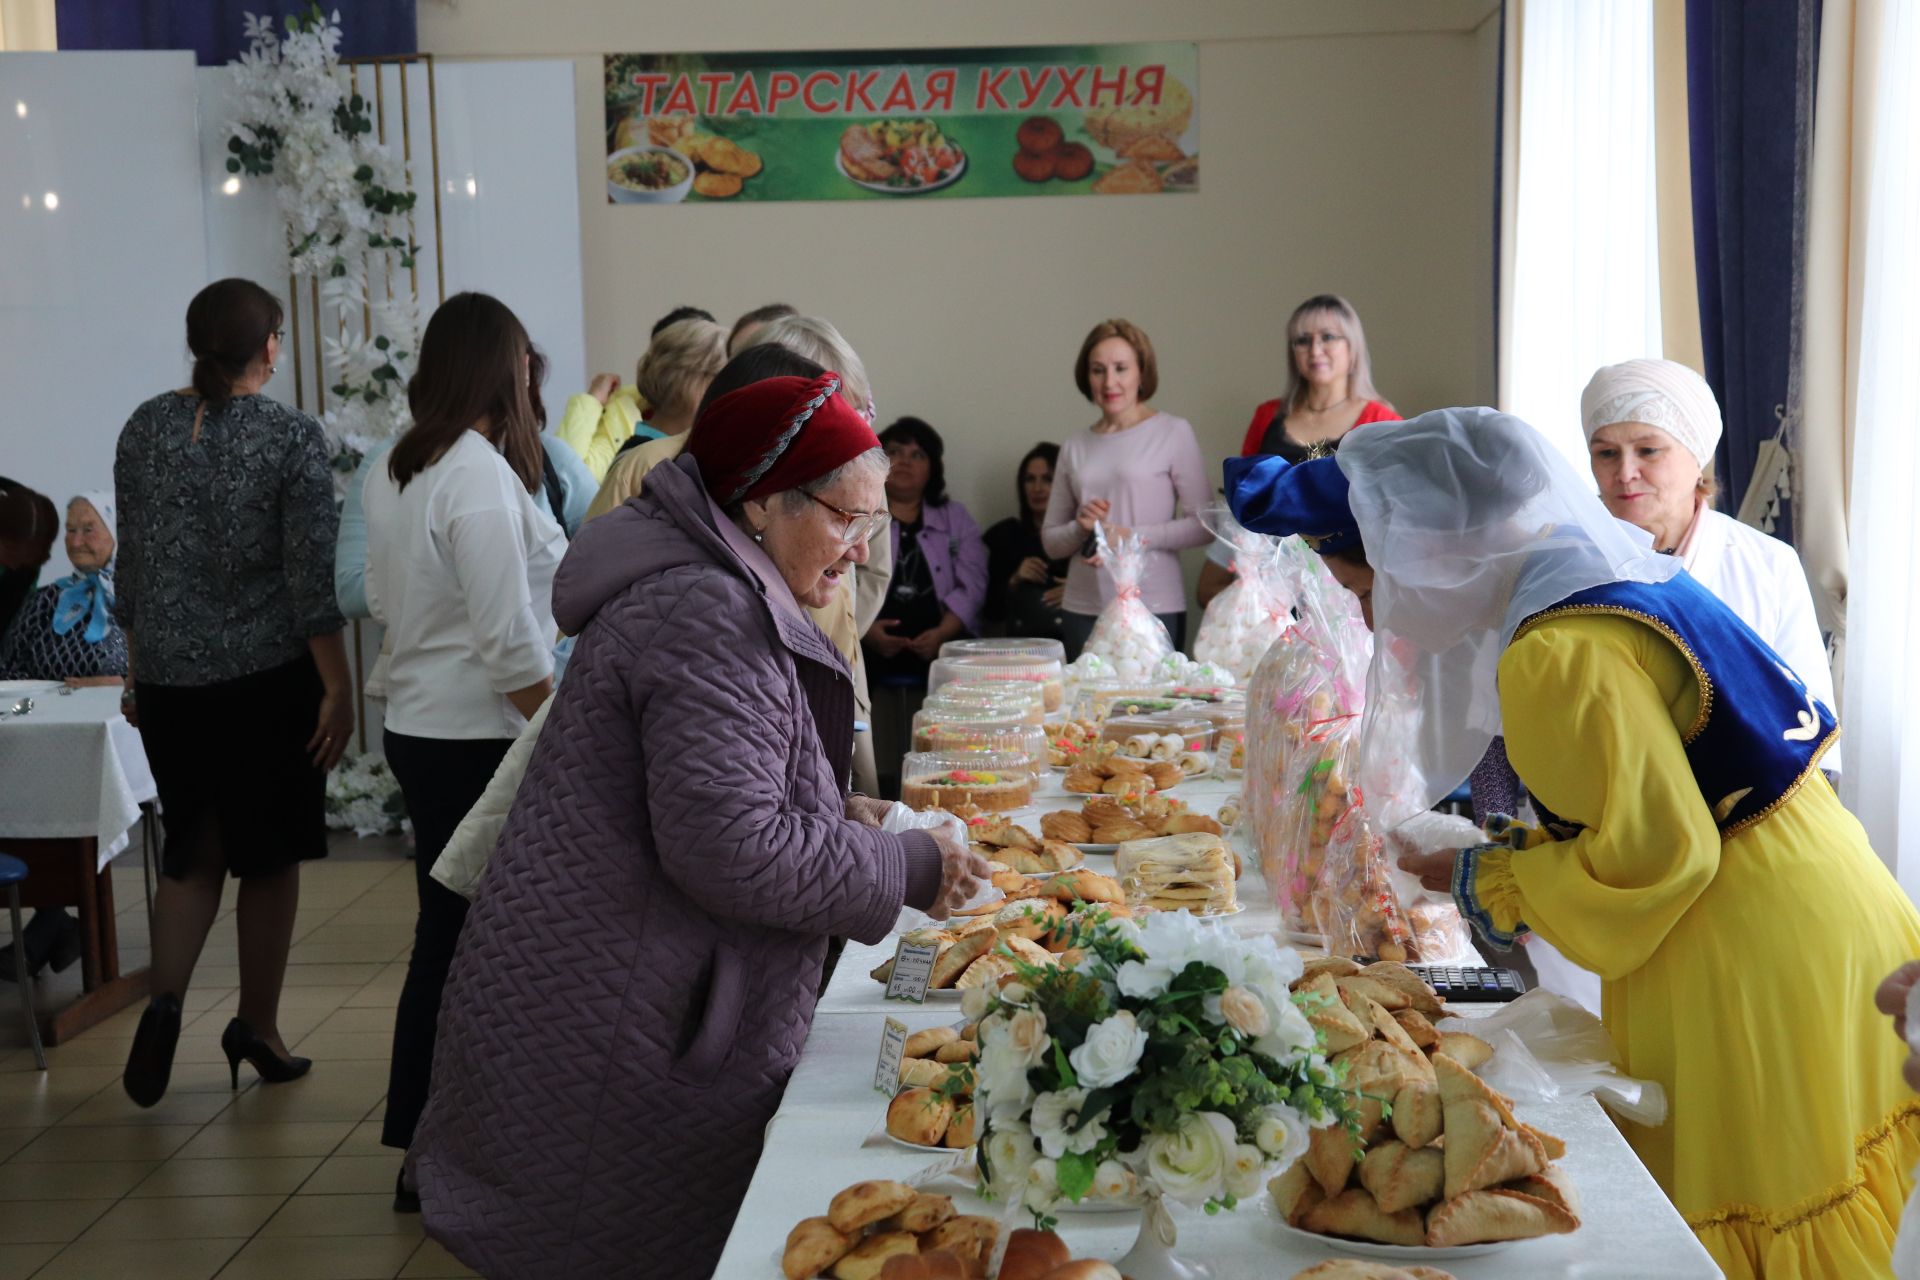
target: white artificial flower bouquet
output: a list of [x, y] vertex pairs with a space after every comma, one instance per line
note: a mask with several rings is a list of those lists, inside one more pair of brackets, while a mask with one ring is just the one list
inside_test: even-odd
[[1352, 1099], [1320, 1052], [1316, 1034], [1288, 989], [1301, 973], [1301, 960], [1266, 937], [1247, 939], [1179, 910], [1148, 915], [1141, 923], [1096, 914], [1071, 924], [1071, 946], [1057, 967], [1015, 961], [1016, 978], [996, 992], [969, 991], [966, 1011], [981, 1019], [975, 1081], [977, 1113], [985, 1118], [978, 1153], [983, 1188], [993, 1195], [1016, 1198], [1044, 1225], [1061, 1206], [1095, 1200], [1141, 1203], [1163, 1197], [1213, 1212], [1234, 1207], [1306, 1150], [1310, 1129], [1354, 1120]]
[[350, 830], [360, 837], [398, 834], [410, 829], [405, 803], [399, 785], [383, 755], [372, 753], [348, 755], [327, 777], [325, 804], [327, 824], [332, 829]]

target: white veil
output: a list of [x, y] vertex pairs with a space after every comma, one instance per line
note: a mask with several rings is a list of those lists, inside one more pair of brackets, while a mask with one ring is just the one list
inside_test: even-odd
[[1522, 621], [1579, 591], [1612, 581], [1661, 582], [1681, 571], [1678, 559], [1655, 553], [1645, 535], [1612, 518], [1594, 494], [1590, 479], [1577, 473], [1536, 430], [1516, 417], [1483, 408], [1437, 410], [1409, 420], [1362, 426], [1345, 436], [1335, 457], [1351, 486], [1349, 500], [1373, 573], [1375, 652], [1362, 745], [1361, 779], [1386, 830], [1437, 803], [1467, 778], [1501, 728], [1496, 665]]

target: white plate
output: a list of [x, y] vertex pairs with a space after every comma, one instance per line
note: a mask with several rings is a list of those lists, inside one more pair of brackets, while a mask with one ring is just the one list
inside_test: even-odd
[[[965, 992], [957, 988], [930, 989], [926, 994], [924, 1004], [959, 1004]], [[913, 1001], [902, 999], [891, 1003], [907, 1006], [914, 1005]]]
[[35, 696], [56, 691], [63, 687], [63, 683], [59, 681], [37, 680], [8, 680], [0, 682], [0, 697], [11, 697], [16, 699], [25, 696]]
[[1063, 1202], [1053, 1208], [1052, 1212], [1059, 1215], [1076, 1214], [1101, 1215], [1138, 1212], [1141, 1206], [1109, 1201], [1086, 1201], [1079, 1204]]
[[841, 153], [836, 149], [834, 164], [836, 171], [847, 180], [870, 191], [891, 196], [908, 196], [922, 194], [942, 189], [958, 181], [967, 171], [969, 159], [965, 152], [959, 152], [959, 163], [947, 177], [933, 183], [915, 187], [898, 187], [855, 178], [846, 170]]
[[1115, 844], [1075, 844], [1071, 846], [1085, 854], [1102, 854], [1111, 855], [1116, 853], [1119, 846]]
[[963, 1149], [959, 1149], [942, 1146], [931, 1146], [909, 1142], [887, 1132], [883, 1132], [883, 1136], [894, 1145], [921, 1152], [935, 1154], [951, 1155], [960, 1150], [973, 1150], [971, 1146]]
[[1526, 1241], [1507, 1241], [1446, 1247], [1398, 1246], [1318, 1234], [1297, 1228], [1276, 1217], [1271, 1221], [1283, 1233], [1297, 1242], [1309, 1242], [1312, 1247], [1330, 1248], [1407, 1265], [1416, 1265], [1444, 1259], [1476, 1257], [1503, 1251]]

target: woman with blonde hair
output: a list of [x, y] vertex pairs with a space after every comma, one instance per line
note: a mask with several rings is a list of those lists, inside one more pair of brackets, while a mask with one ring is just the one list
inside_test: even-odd
[[623, 387], [617, 374], [596, 374], [587, 392], [570, 397], [554, 434], [579, 456], [599, 484], [618, 455], [640, 443], [683, 432], [689, 427], [705, 381], [710, 379], [726, 361], [726, 334], [707, 313], [682, 306], [654, 325], [648, 347], [638, 361], [633, 386]]
[[1338, 295], [1320, 293], [1297, 306], [1285, 326], [1289, 352], [1288, 381], [1284, 396], [1258, 405], [1243, 441], [1242, 455], [1275, 454], [1297, 463], [1357, 426], [1377, 421], [1400, 420], [1400, 414], [1377, 393], [1372, 381], [1370, 355], [1360, 318], [1350, 302]]

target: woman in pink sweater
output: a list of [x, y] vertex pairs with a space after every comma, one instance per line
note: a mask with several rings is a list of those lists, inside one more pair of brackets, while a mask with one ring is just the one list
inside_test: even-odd
[[1186, 593], [1178, 552], [1206, 544], [1211, 538], [1196, 514], [1210, 497], [1202, 458], [1191, 424], [1147, 404], [1158, 388], [1157, 363], [1150, 340], [1137, 326], [1121, 318], [1098, 323], [1084, 340], [1075, 365], [1076, 385], [1100, 411], [1099, 421], [1069, 436], [1062, 446], [1041, 536], [1048, 556], [1072, 557], [1063, 602], [1068, 659], [1077, 656], [1114, 589], [1111, 577], [1091, 555], [1091, 538], [1096, 521], [1112, 536], [1129, 530], [1140, 535], [1149, 546], [1141, 598], [1166, 626], [1176, 648], [1184, 648]]

